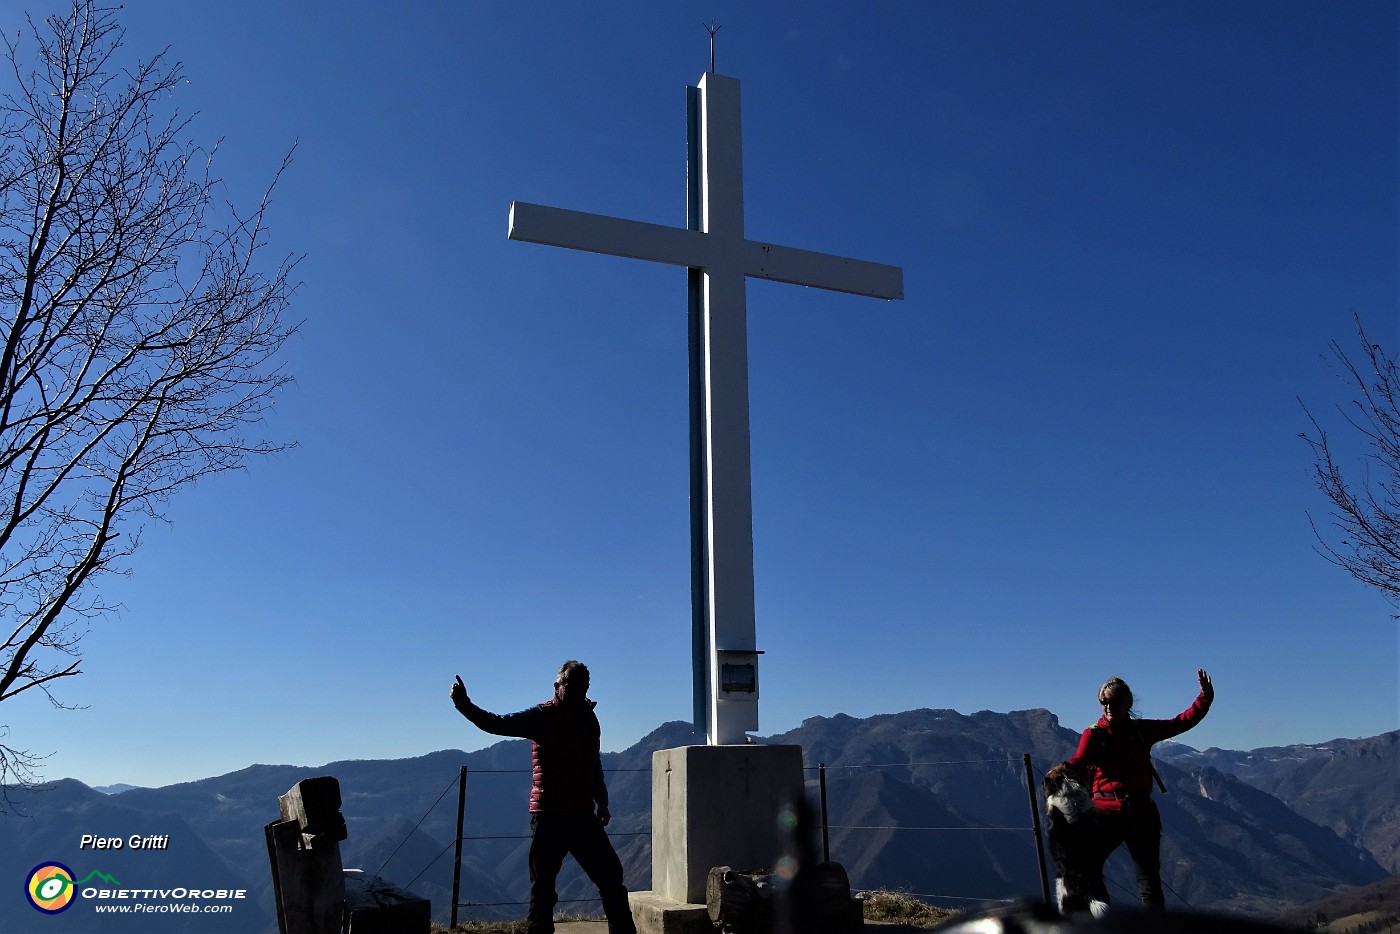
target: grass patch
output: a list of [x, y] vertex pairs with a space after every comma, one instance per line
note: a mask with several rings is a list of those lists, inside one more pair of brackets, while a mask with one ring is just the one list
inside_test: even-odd
[[906, 893], [883, 890], [863, 892], [863, 918], [868, 921], [902, 924], [919, 927], [932, 927], [942, 923], [958, 914], [955, 910], [936, 907], [923, 902]]
[[461, 921], [454, 927], [449, 927], [435, 923], [430, 926], [430, 934], [524, 934], [527, 928], [526, 923], [523, 919], [506, 921]]

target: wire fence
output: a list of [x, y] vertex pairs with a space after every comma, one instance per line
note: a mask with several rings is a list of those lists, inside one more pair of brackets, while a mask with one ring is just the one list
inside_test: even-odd
[[[847, 866], [853, 891], [891, 890], [942, 907], [964, 908], [1023, 900], [1036, 888], [1034, 881], [1039, 874], [1041, 896], [1049, 896], [1038, 815], [1043, 804], [1032, 778], [1033, 764], [1028, 754], [1018, 757], [963, 759], [915, 762], [899, 761], [807, 766], [803, 769], [818, 795], [822, 856]], [[957, 776], [944, 782], [936, 777], [938, 770], [978, 770], [996, 786], [1001, 796], [980, 809], [1004, 818], [1008, 815], [1007, 794], [1015, 784], [1025, 796], [1019, 812], [1027, 818], [973, 823], [911, 822], [863, 819], [842, 796], [853, 796], [852, 778], [902, 773], [924, 791], [936, 793], [959, 784]], [[933, 867], [938, 860], [912, 859], [912, 870], [929, 869], [923, 878], [893, 875], [865, 857], [885, 844], [877, 837], [892, 835], [925, 835], [929, 842], [903, 852], [931, 854], [954, 853], [943, 860], [963, 863], [962, 881], [970, 878], [979, 869], [955, 854], [978, 835], [1012, 841], [983, 846], [999, 861], [1014, 865], [1001, 867], [1003, 882], [1012, 875], [1018, 882], [1000, 892], [946, 891]], [[410, 889], [455, 850], [453, 887], [456, 893], [463, 853], [492, 843], [529, 841], [530, 833], [464, 832], [460, 825], [451, 842], [429, 857], [412, 875], [402, 870], [394, 872], [395, 881]], [[469, 770], [464, 765], [388, 855], [376, 874], [381, 876], [413, 835], [441, 808], [453, 788], [459, 788], [459, 819], [467, 811], [467, 776], [529, 776], [530, 768]], [[512, 908], [524, 910], [526, 900], [472, 901], [454, 895], [453, 924], [459, 909], [481, 914]], [[609, 827], [610, 838], [623, 839], [651, 836], [649, 809], [634, 820], [635, 831]], [[559, 904], [578, 914], [600, 914], [600, 900], [595, 897], [561, 899]], [[605, 769], [605, 774], [650, 773], [650, 768]], [[936, 837], [953, 834], [962, 842], [946, 849]], [[827, 776], [837, 778], [837, 794], [828, 802]]]
[[[1044, 773], [1046, 767], [1027, 754], [1019, 757], [890, 762], [808, 766], [803, 769], [819, 800], [821, 858], [841, 863], [848, 869], [853, 892], [889, 890], [941, 907], [965, 909], [1023, 901], [1032, 894], [1038, 869], [1041, 898], [1049, 899], [1049, 883], [1039, 818], [1045, 805], [1033, 776]], [[951, 789], [978, 787], [964, 775], [940, 781], [939, 770], [979, 770], [981, 781], [999, 793], [947, 813], [962, 814], [979, 810], [1002, 821], [984, 820], [977, 823], [906, 823], [896, 819], [866, 821], [851, 811], [857, 792], [854, 782], [865, 776], [893, 774], [936, 798]], [[508, 841], [522, 843], [532, 838], [529, 833], [464, 833], [462, 822], [466, 812], [468, 768], [464, 765], [383, 861], [375, 875], [382, 875], [417, 831], [440, 810], [454, 787], [460, 792], [456, 831], [451, 842], [430, 856], [412, 876], [396, 870], [394, 879], [409, 890], [454, 850], [452, 925], [461, 909], [478, 914], [503, 915], [502, 909], [525, 909], [527, 900], [462, 901], [457, 892], [464, 849]], [[1003, 892], [972, 892], [941, 884], [951, 879], [971, 886], [971, 878], [987, 874], [986, 866], [962, 855], [976, 834], [1009, 842], [978, 845], [999, 868]], [[901, 850], [908, 858], [902, 876], [879, 865], [878, 848], [887, 845], [880, 835], [924, 835], [928, 842]], [[558, 904], [579, 915], [600, 916], [602, 902], [596, 897], [560, 899]], [[651, 837], [649, 809], [634, 820], [635, 831], [610, 826], [609, 837], [616, 839]], [[1025, 794], [1027, 821], [1005, 820], [1012, 806], [1007, 798], [1013, 784]], [[522, 779], [531, 774], [530, 768], [470, 770], [472, 776], [512, 776]], [[1106, 873], [1105, 883], [1130, 904], [1138, 894]], [[650, 773], [651, 768], [605, 769], [605, 774]], [[828, 776], [838, 776], [836, 800], [829, 801]], [[937, 837], [952, 834], [961, 842], [952, 847], [943, 847]], [[1164, 883], [1165, 890], [1189, 909], [1185, 899]]]

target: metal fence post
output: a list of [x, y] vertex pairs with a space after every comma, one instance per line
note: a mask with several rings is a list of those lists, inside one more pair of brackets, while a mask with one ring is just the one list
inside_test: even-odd
[[1031, 755], [1027, 752], [1023, 757], [1035, 842], [1035, 846], [1039, 869], [1043, 900], [1047, 906], [1051, 904], [1050, 888], [1043, 846], [1039, 804], [1034, 785]]
[[465, 801], [467, 768], [465, 764], [460, 767], [459, 780], [459, 790], [452, 892], [452, 902], [450, 914], [450, 928], [456, 928], [458, 921], [458, 916], [460, 881]]
[[828, 825], [827, 794], [826, 781], [826, 768], [825, 763], [819, 763], [819, 784], [821, 817], [823, 858], [823, 862], [830, 862]]

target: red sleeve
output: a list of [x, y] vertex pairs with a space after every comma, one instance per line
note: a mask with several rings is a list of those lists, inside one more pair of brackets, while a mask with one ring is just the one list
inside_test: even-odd
[[1082, 732], [1076, 751], [1066, 762], [1080, 771], [1082, 779], [1085, 783], [1090, 780], [1097, 764], [1096, 758], [1093, 754], [1094, 727], [1089, 727]]
[[1146, 735], [1147, 742], [1153, 743], [1179, 735], [1189, 730], [1199, 723], [1207, 714], [1212, 703], [1203, 693], [1198, 695], [1191, 707], [1169, 720], [1160, 720], [1140, 721], [1140, 727]]

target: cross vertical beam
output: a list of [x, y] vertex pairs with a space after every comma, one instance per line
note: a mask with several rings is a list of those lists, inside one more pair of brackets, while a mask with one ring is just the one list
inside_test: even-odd
[[[745, 266], [741, 256], [713, 264], [703, 271], [702, 340], [703, 468], [708, 510], [706, 519], [708, 707], [705, 733], [710, 745], [745, 743], [746, 733], [758, 729], [756, 679], [752, 695], [724, 690], [722, 653], [757, 653], [753, 564], [752, 513]], [[706, 236], [736, 252], [745, 244], [740, 100], [738, 82], [709, 73], [700, 80], [700, 133], [701, 230]]]
[[[687, 318], [689, 374], [691, 576], [692, 694], [692, 721], [695, 732], [706, 733], [709, 720], [710, 666], [709, 658], [706, 517], [709, 511], [705, 465], [703, 375], [702, 359], [704, 287], [700, 268], [688, 268], [687, 273]], [[700, 232], [702, 195], [700, 145], [700, 88], [687, 87], [687, 187], [686, 218], [688, 230]]]
[[705, 731], [709, 745], [741, 744], [758, 726], [758, 693], [753, 556], [745, 278], [751, 276], [887, 299], [903, 298], [903, 271], [896, 267], [752, 241], [745, 238], [739, 81], [708, 72], [689, 93], [689, 178], [686, 229], [675, 228], [516, 202], [511, 207], [509, 238], [682, 266], [688, 269], [691, 339], [692, 484], [692, 594], [696, 729]]

